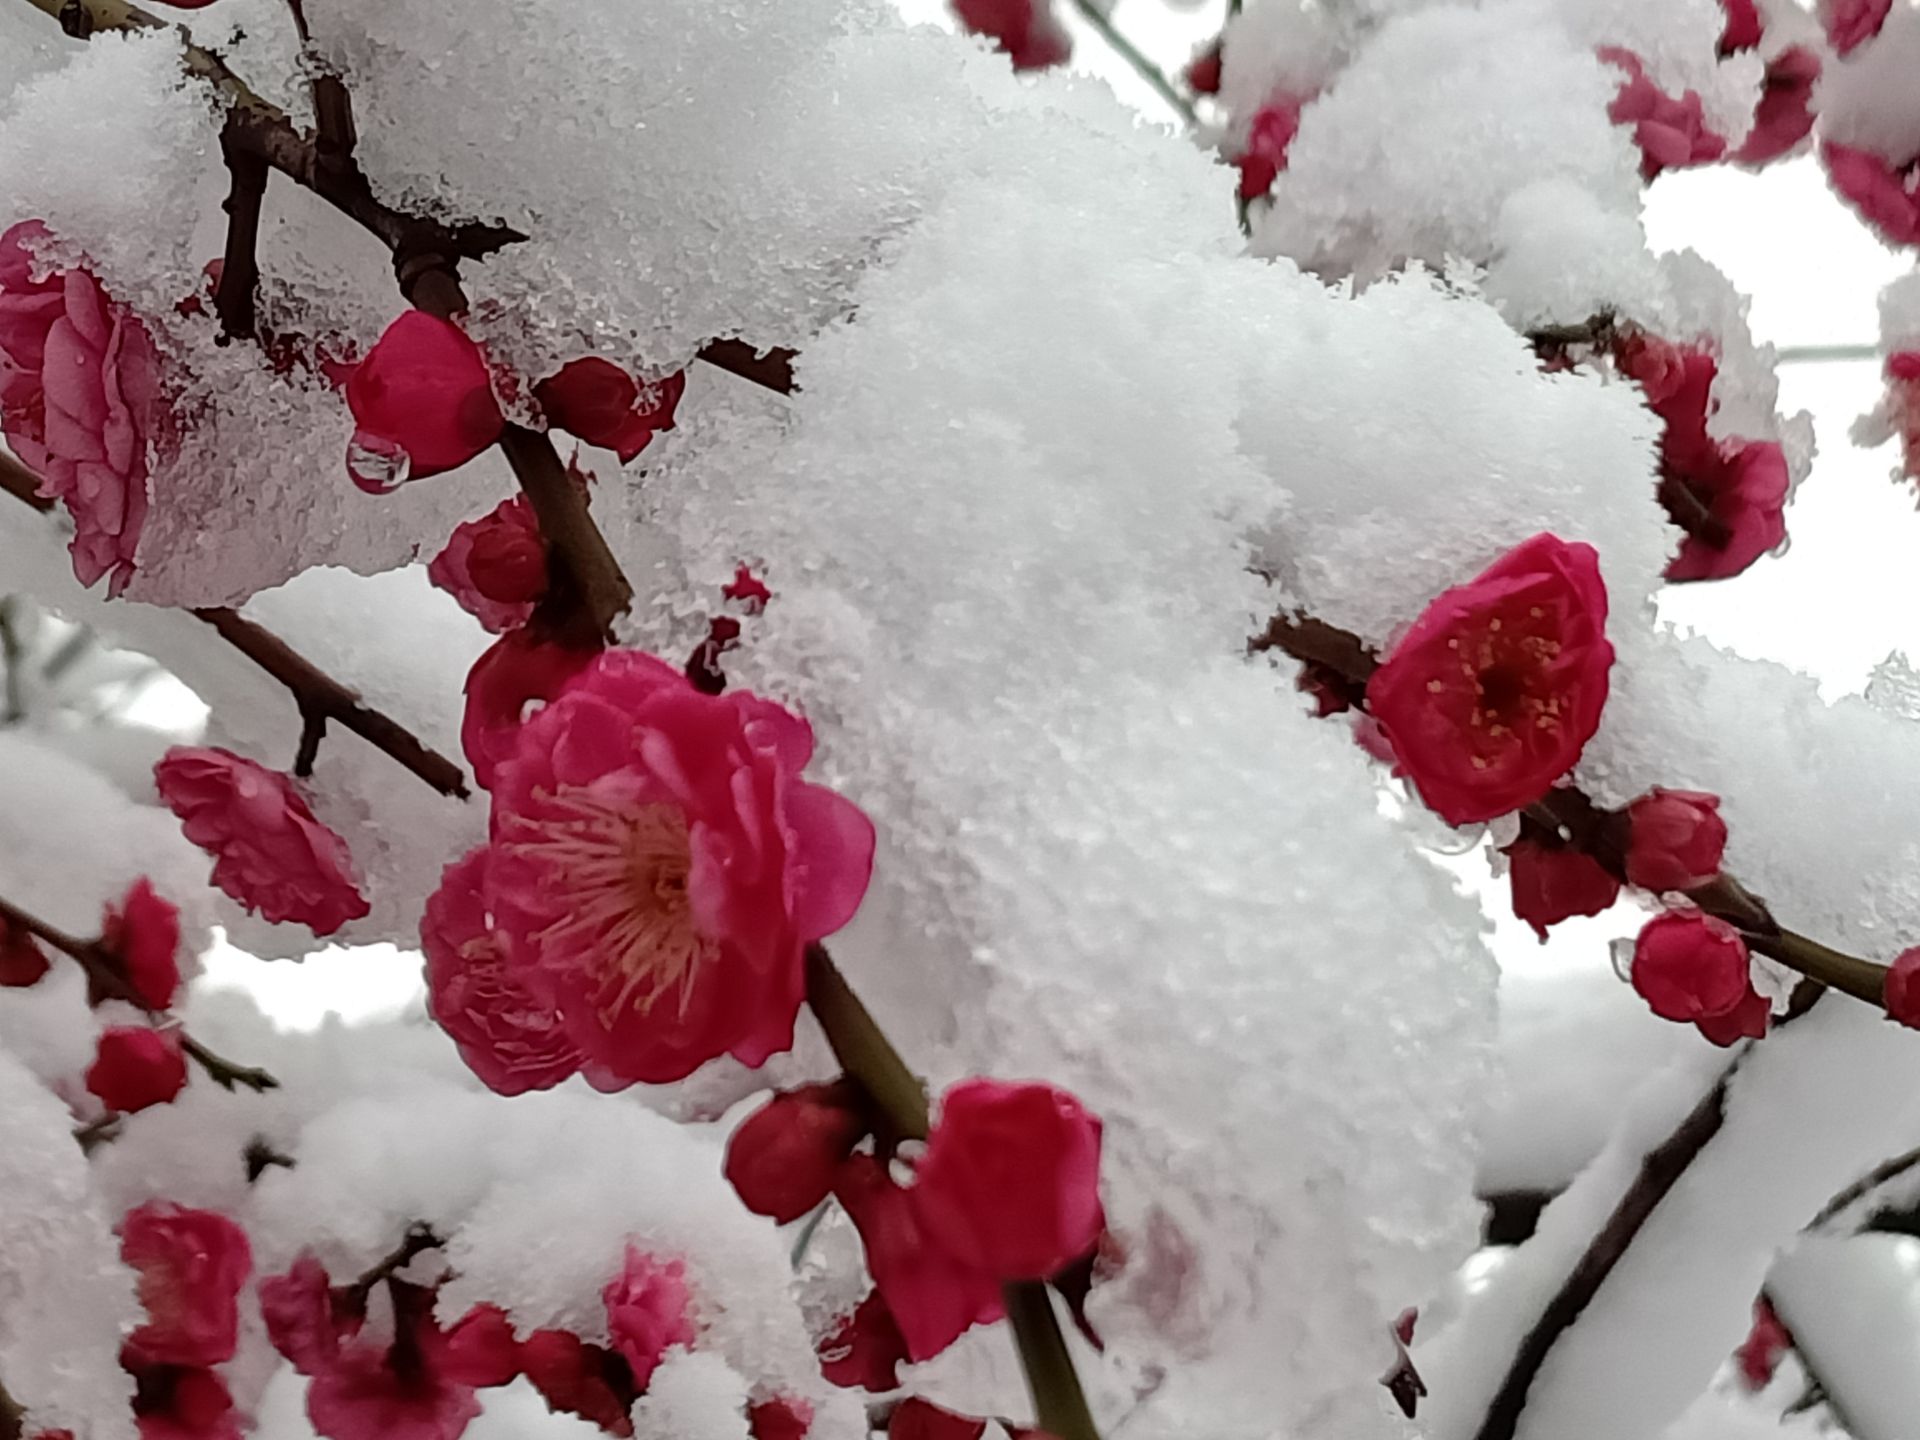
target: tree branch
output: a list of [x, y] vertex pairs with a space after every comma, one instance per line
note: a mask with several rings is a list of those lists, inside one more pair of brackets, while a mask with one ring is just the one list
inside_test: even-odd
[[5, 1389], [4, 1385], [0, 1385], [0, 1440], [23, 1440], [24, 1410]]
[[464, 773], [456, 763], [429, 747], [391, 717], [362, 703], [355, 693], [299, 655], [279, 637], [229, 608], [198, 608], [189, 612], [215, 630], [220, 637], [290, 691], [300, 712], [304, 732], [315, 717], [338, 724], [369, 742], [441, 794], [465, 800], [469, 794]]
[[[1780, 926], [1764, 902], [1729, 875], [1722, 874], [1706, 885], [1685, 893], [1690, 902], [1738, 929], [1749, 948], [1825, 985], [1883, 1010], [1886, 967], [1844, 953]], [[1359, 637], [1315, 619], [1283, 612], [1274, 616], [1264, 631], [1247, 642], [1250, 654], [1280, 649], [1328, 679], [1351, 704], [1364, 709], [1367, 683], [1380, 662]], [[1620, 882], [1626, 883], [1624, 817], [1600, 807], [1576, 787], [1561, 785], [1524, 809], [1524, 816], [1567, 836], [1569, 843], [1589, 855]]]
[[257, 244], [268, 170], [263, 160], [236, 142], [231, 110], [221, 138], [222, 154], [230, 175], [230, 192], [223, 206], [229, 218], [220, 278], [216, 288], [215, 305], [225, 337], [250, 340], [256, 338], [255, 304], [259, 278]]
[[1644, 1158], [1640, 1171], [1520, 1345], [1478, 1431], [1474, 1440], [1513, 1440], [1529, 1389], [1554, 1345], [1588, 1305], [1664, 1197], [1723, 1125], [1728, 1083], [1737, 1059], [1668, 1138]]
[[[165, 1014], [147, 1005], [128, 980], [122, 961], [99, 940], [87, 940], [68, 934], [0, 897], [0, 920], [5, 926], [25, 932], [78, 962], [88, 978], [90, 990], [96, 995], [129, 1003], [153, 1018]], [[279, 1087], [277, 1079], [263, 1069], [238, 1065], [220, 1057], [183, 1031], [179, 1031], [183, 1050], [200, 1065], [214, 1082], [231, 1091], [237, 1083], [258, 1092]]]
[[[338, 723], [383, 752], [441, 794], [464, 800], [470, 795], [461, 766], [430, 748], [402, 724], [361, 702], [357, 694], [313, 665], [277, 636], [228, 607], [202, 607], [187, 612], [213, 628], [223, 640], [289, 690], [302, 716], [303, 733], [314, 715]], [[0, 451], [0, 487], [41, 512], [51, 511], [54, 502], [38, 494], [38, 479], [15, 459]]]
[[[925, 1140], [930, 1130], [930, 1113], [925, 1089], [839, 972], [825, 946], [815, 942], [806, 949], [806, 997], [845, 1073], [860, 1086], [897, 1138]], [[1039, 1427], [1060, 1440], [1100, 1440], [1044, 1281], [1011, 1282], [1004, 1287], [1005, 1303], [1021, 1361], [1035, 1405]]]

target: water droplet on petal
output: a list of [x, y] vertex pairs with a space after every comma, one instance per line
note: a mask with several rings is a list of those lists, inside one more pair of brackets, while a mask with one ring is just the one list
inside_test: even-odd
[[1618, 978], [1624, 982], [1630, 982], [1635, 946], [1635, 937], [1616, 937], [1608, 943], [1612, 967]]
[[360, 429], [356, 431], [347, 451], [347, 469], [350, 477], [359, 488], [370, 494], [387, 494], [409, 479], [411, 465], [409, 454], [396, 442]]

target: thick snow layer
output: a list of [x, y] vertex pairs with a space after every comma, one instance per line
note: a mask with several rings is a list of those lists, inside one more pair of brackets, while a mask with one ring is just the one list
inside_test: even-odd
[[11, 1055], [0, 1049], [0, 1259], [0, 1367], [9, 1395], [25, 1409], [28, 1433], [69, 1428], [78, 1440], [132, 1440], [132, 1380], [118, 1366], [119, 1341], [138, 1317], [131, 1274], [120, 1263], [110, 1221], [90, 1187], [86, 1160], [73, 1140], [68, 1109]]

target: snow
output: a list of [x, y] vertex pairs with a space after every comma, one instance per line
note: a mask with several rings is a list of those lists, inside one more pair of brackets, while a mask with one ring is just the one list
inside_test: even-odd
[[1590, 192], [1604, 210], [1632, 215], [1640, 192], [1639, 155], [1626, 129], [1614, 127], [1605, 115], [1620, 78], [1538, 4], [1492, 2], [1480, 8], [1439, 4], [1387, 22], [1302, 118], [1300, 131], [1255, 231], [1256, 254], [1287, 254], [1320, 273], [1372, 279], [1414, 258], [1438, 267], [1453, 258], [1486, 259], [1488, 239], [1508, 198], [1529, 185], [1562, 178]]
[[[1746, 1053], [1729, 1089], [1726, 1121], [1652, 1215], [1586, 1309], [1555, 1345], [1534, 1381], [1518, 1432], [1522, 1440], [1578, 1434], [1591, 1440], [1645, 1440], [1681, 1414], [1747, 1332], [1751, 1306], [1776, 1258], [1830, 1196], [1886, 1156], [1906, 1147], [1920, 1122], [1920, 1087], [1920, 1054], [1907, 1035], [1864, 1007], [1832, 998]], [[1545, 1212], [1539, 1234], [1516, 1254], [1454, 1325], [1416, 1356], [1436, 1400], [1426, 1419], [1436, 1440], [1470, 1435], [1517, 1341], [1605, 1217], [1644, 1154], [1705, 1089], [1698, 1082], [1663, 1084], [1665, 1094], [1640, 1110], [1586, 1174]], [[1790, 1167], [1774, 1163], [1784, 1150], [1794, 1157]]]
[[1909, 1236], [1866, 1234], [1844, 1238], [1817, 1236], [1806, 1237], [1772, 1269], [1767, 1291], [1811, 1373], [1816, 1374], [1855, 1440], [1901, 1440], [1910, 1430], [1920, 1392], [1914, 1382], [1920, 1344], [1920, 1244]]
[[81, 1440], [130, 1440], [134, 1433], [131, 1413], [132, 1381], [117, 1366], [120, 1337], [134, 1325], [138, 1313], [130, 1274], [119, 1263], [117, 1242], [89, 1182], [86, 1161], [71, 1136], [72, 1123], [63, 1105], [4, 1049], [0, 1049], [0, 1192], [7, 1200], [0, 1208], [0, 1367], [10, 1396], [25, 1409], [29, 1430], [68, 1428]]

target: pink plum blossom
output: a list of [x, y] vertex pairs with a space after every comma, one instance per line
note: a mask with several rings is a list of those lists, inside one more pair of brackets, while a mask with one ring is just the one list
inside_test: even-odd
[[218, 1212], [185, 1208], [163, 1201], [151, 1201], [127, 1213], [120, 1226], [122, 1260], [136, 1272], [138, 1292], [146, 1319], [125, 1341], [125, 1358], [131, 1366], [214, 1366], [232, 1358], [238, 1341], [238, 1295], [251, 1270], [251, 1251], [245, 1234], [236, 1223]]
[[456, 324], [420, 311], [409, 311], [393, 321], [354, 371], [346, 386], [346, 397], [357, 426], [349, 456], [349, 474], [368, 493], [384, 493], [403, 483], [458, 468], [496, 443], [506, 423], [493, 393], [487, 363], [479, 347]]
[[182, 821], [187, 838], [216, 857], [212, 882], [245, 908], [275, 922], [296, 921], [307, 925], [318, 937], [332, 934], [350, 920], [366, 916], [371, 908], [357, 886], [345, 839], [318, 821], [290, 778], [221, 748], [173, 747], [155, 767], [154, 778], [163, 800]]
[[627, 1361], [637, 1388], [644, 1392], [667, 1351], [676, 1346], [690, 1346], [695, 1338], [690, 1292], [686, 1283], [684, 1262], [660, 1259], [629, 1244], [621, 1272], [605, 1285], [602, 1295], [611, 1347]]
[[555, 1004], [567, 1031], [597, 1069], [627, 1081], [671, 1082], [724, 1053], [754, 1066], [790, 1046], [803, 991], [803, 948], [851, 919], [870, 878], [873, 826], [853, 804], [800, 776], [812, 753], [812, 729], [789, 711], [750, 694], [702, 695], [679, 672], [652, 656], [618, 649], [599, 655], [547, 706], [521, 726], [512, 758], [491, 776], [494, 800], [486, 898], [518, 974]]
[[1593, 548], [1542, 533], [1516, 547], [1475, 578], [1436, 597], [1388, 653], [1368, 684], [1368, 702], [1401, 765], [1428, 805], [1453, 825], [1489, 819], [1537, 800], [1572, 767], [1596, 729], [1607, 697], [1614, 650], [1605, 637], [1607, 595]]
[[502, 633], [525, 625], [548, 584], [546, 549], [529, 502], [516, 494], [479, 519], [464, 522], [455, 528], [446, 545], [427, 567], [428, 580], [451, 596], [491, 633]]
[[75, 575], [84, 586], [108, 576], [110, 594], [119, 595], [134, 574], [136, 550], [148, 510], [150, 466], [164, 426], [158, 358], [147, 328], [84, 268], [56, 269], [36, 280], [36, 251], [53, 238], [40, 221], [24, 221], [0, 233], [0, 429], [21, 461], [41, 475], [42, 493], [63, 501], [76, 526], [70, 548]]
[[493, 1091], [509, 1096], [552, 1087], [578, 1072], [583, 1058], [551, 1008], [534, 997], [507, 964], [502, 937], [489, 925], [482, 885], [488, 854], [486, 847], [478, 847], [444, 870], [440, 887], [427, 900], [421, 926], [430, 1012], [455, 1043], [468, 1067]]

